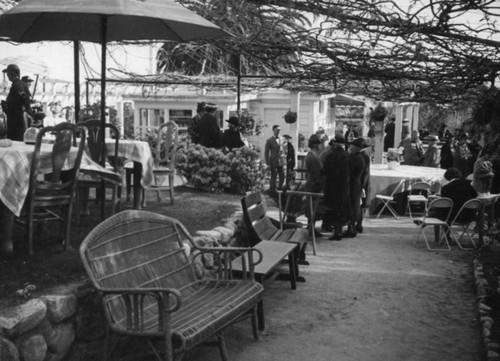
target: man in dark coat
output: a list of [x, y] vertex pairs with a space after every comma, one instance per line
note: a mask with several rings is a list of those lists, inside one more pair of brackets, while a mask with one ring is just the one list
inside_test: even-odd
[[369, 154], [365, 151], [370, 147], [364, 138], [357, 138], [350, 145], [349, 150], [350, 194], [351, 220], [347, 231], [343, 236], [350, 237], [355, 237], [359, 231], [361, 234], [363, 230], [362, 224], [363, 218], [363, 206], [366, 206], [366, 202], [369, 185], [370, 164], [371, 162]]
[[[448, 168], [444, 174], [444, 178], [449, 182], [441, 188], [441, 196], [452, 199], [453, 203], [453, 207], [449, 219], [450, 223], [454, 219], [458, 212], [465, 202], [478, 196], [478, 194], [469, 181], [464, 179], [460, 171], [456, 168]], [[471, 214], [466, 213], [462, 213], [460, 221], [468, 221], [472, 215], [473, 212], [468, 212]]]
[[14, 64], [10, 64], [3, 71], [12, 83], [9, 93], [6, 98], [6, 102], [2, 102], [2, 107], [7, 116], [7, 137], [12, 140], [23, 141], [24, 137], [24, 133], [27, 127], [25, 120], [24, 113], [26, 111], [31, 115], [30, 101], [31, 95], [27, 85], [20, 79], [20, 70], [18, 66]]
[[349, 184], [349, 155], [345, 150], [343, 145], [344, 141], [343, 137], [336, 136], [330, 143], [331, 151], [326, 157], [323, 164], [323, 171], [325, 175], [324, 194], [324, 203], [327, 208], [325, 212], [325, 219], [329, 225], [333, 225], [334, 233], [329, 239], [332, 240], [342, 240], [342, 227], [350, 221], [350, 207]]
[[221, 133], [219, 124], [217, 118], [215, 117], [215, 113], [217, 109], [216, 105], [208, 102], [205, 106], [205, 113], [200, 120], [199, 125], [200, 145], [207, 147], [216, 148], [220, 148], [221, 139]]

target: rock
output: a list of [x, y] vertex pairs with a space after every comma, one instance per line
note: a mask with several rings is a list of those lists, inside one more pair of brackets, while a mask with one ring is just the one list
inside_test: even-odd
[[10, 341], [8, 339], [0, 338], [0, 361], [19, 361], [19, 353], [16, 346]]
[[47, 345], [42, 335], [38, 334], [36, 334], [29, 336], [20, 338], [17, 343], [18, 348], [20, 357], [23, 361], [43, 361], [46, 355], [47, 349]]
[[43, 319], [45, 318], [47, 310], [45, 303], [39, 299], [33, 299], [22, 305], [4, 310], [0, 315], [0, 328], [5, 336], [11, 338], [16, 337], [38, 326]]
[[499, 350], [500, 349], [500, 345], [498, 343], [494, 342], [490, 342], [486, 345], [487, 349], [495, 350]]
[[483, 337], [490, 337], [491, 333], [489, 329], [485, 327], [483, 327], [483, 329], [482, 333]]
[[500, 356], [497, 352], [490, 350], [488, 350], [487, 353], [487, 359], [490, 360], [496, 360], [500, 358]]
[[480, 302], [478, 306], [479, 311], [484, 311], [489, 312], [491, 311], [491, 307], [490, 307], [485, 304], [481, 302]]
[[76, 308], [76, 297], [73, 295], [50, 295], [46, 296], [42, 296], [41, 299], [45, 302], [47, 309], [47, 317], [51, 322], [58, 323], [74, 315]]
[[53, 327], [46, 330], [49, 331], [44, 334], [48, 349], [48, 355], [46, 361], [58, 361], [63, 360], [70, 350], [71, 346], [75, 339], [75, 330], [74, 326], [70, 323], [59, 323]]
[[221, 237], [221, 233], [216, 231], [211, 230], [209, 231], [197, 231], [196, 234], [197, 236], [201, 236], [203, 239], [207, 247], [210, 247], [219, 242]]
[[220, 233], [220, 244], [224, 246], [229, 244], [230, 240], [234, 233], [230, 229], [220, 226], [222, 227], [217, 227], [213, 230]]

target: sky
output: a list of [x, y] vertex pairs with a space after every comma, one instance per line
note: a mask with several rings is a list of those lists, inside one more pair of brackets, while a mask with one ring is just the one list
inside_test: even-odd
[[[21, 70], [22, 75], [28, 75], [33, 78], [38, 74], [40, 78], [44, 77], [69, 81], [74, 81], [74, 59], [72, 42], [47, 42], [27, 44], [17, 44], [6, 42], [0, 42], [0, 66], [4, 67], [11, 63], [17, 63]], [[141, 45], [108, 45], [107, 66], [108, 71], [107, 78], [123, 77], [123, 71], [145, 75], [154, 73], [154, 64], [151, 60], [161, 44], [151, 46]], [[83, 43], [83, 53], [80, 57], [84, 59], [80, 61], [80, 68], [81, 82], [88, 78], [99, 78], [101, 70], [101, 45], [91, 43]]]

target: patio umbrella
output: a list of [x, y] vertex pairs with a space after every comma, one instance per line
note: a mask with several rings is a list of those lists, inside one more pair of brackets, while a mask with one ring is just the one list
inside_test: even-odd
[[0, 36], [16, 42], [25, 43], [44, 41], [59, 41], [70, 40], [75, 41], [75, 96], [79, 99], [79, 74], [77, 41], [84, 41], [102, 43], [101, 86], [101, 121], [105, 124], [105, 98], [106, 46], [108, 42], [120, 41], [159, 40], [172, 40], [182, 42], [229, 35], [217, 26], [202, 17], [171, 0], [25, 0], [0, 16]]

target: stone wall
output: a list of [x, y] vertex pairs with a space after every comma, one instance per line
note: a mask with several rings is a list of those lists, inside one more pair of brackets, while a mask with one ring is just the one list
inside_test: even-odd
[[[101, 358], [104, 334], [104, 316], [101, 309], [99, 296], [88, 279], [48, 291], [46, 295], [31, 299], [22, 305], [0, 311], [0, 361], [58, 361], [62, 360], [81, 361]], [[240, 211], [227, 220], [224, 225], [208, 231], [198, 231], [193, 238], [197, 245], [211, 247], [230, 246], [240, 246], [243, 230]], [[210, 260], [204, 260], [204, 267], [210, 268]], [[200, 276], [204, 273], [198, 269], [197, 272]]]

